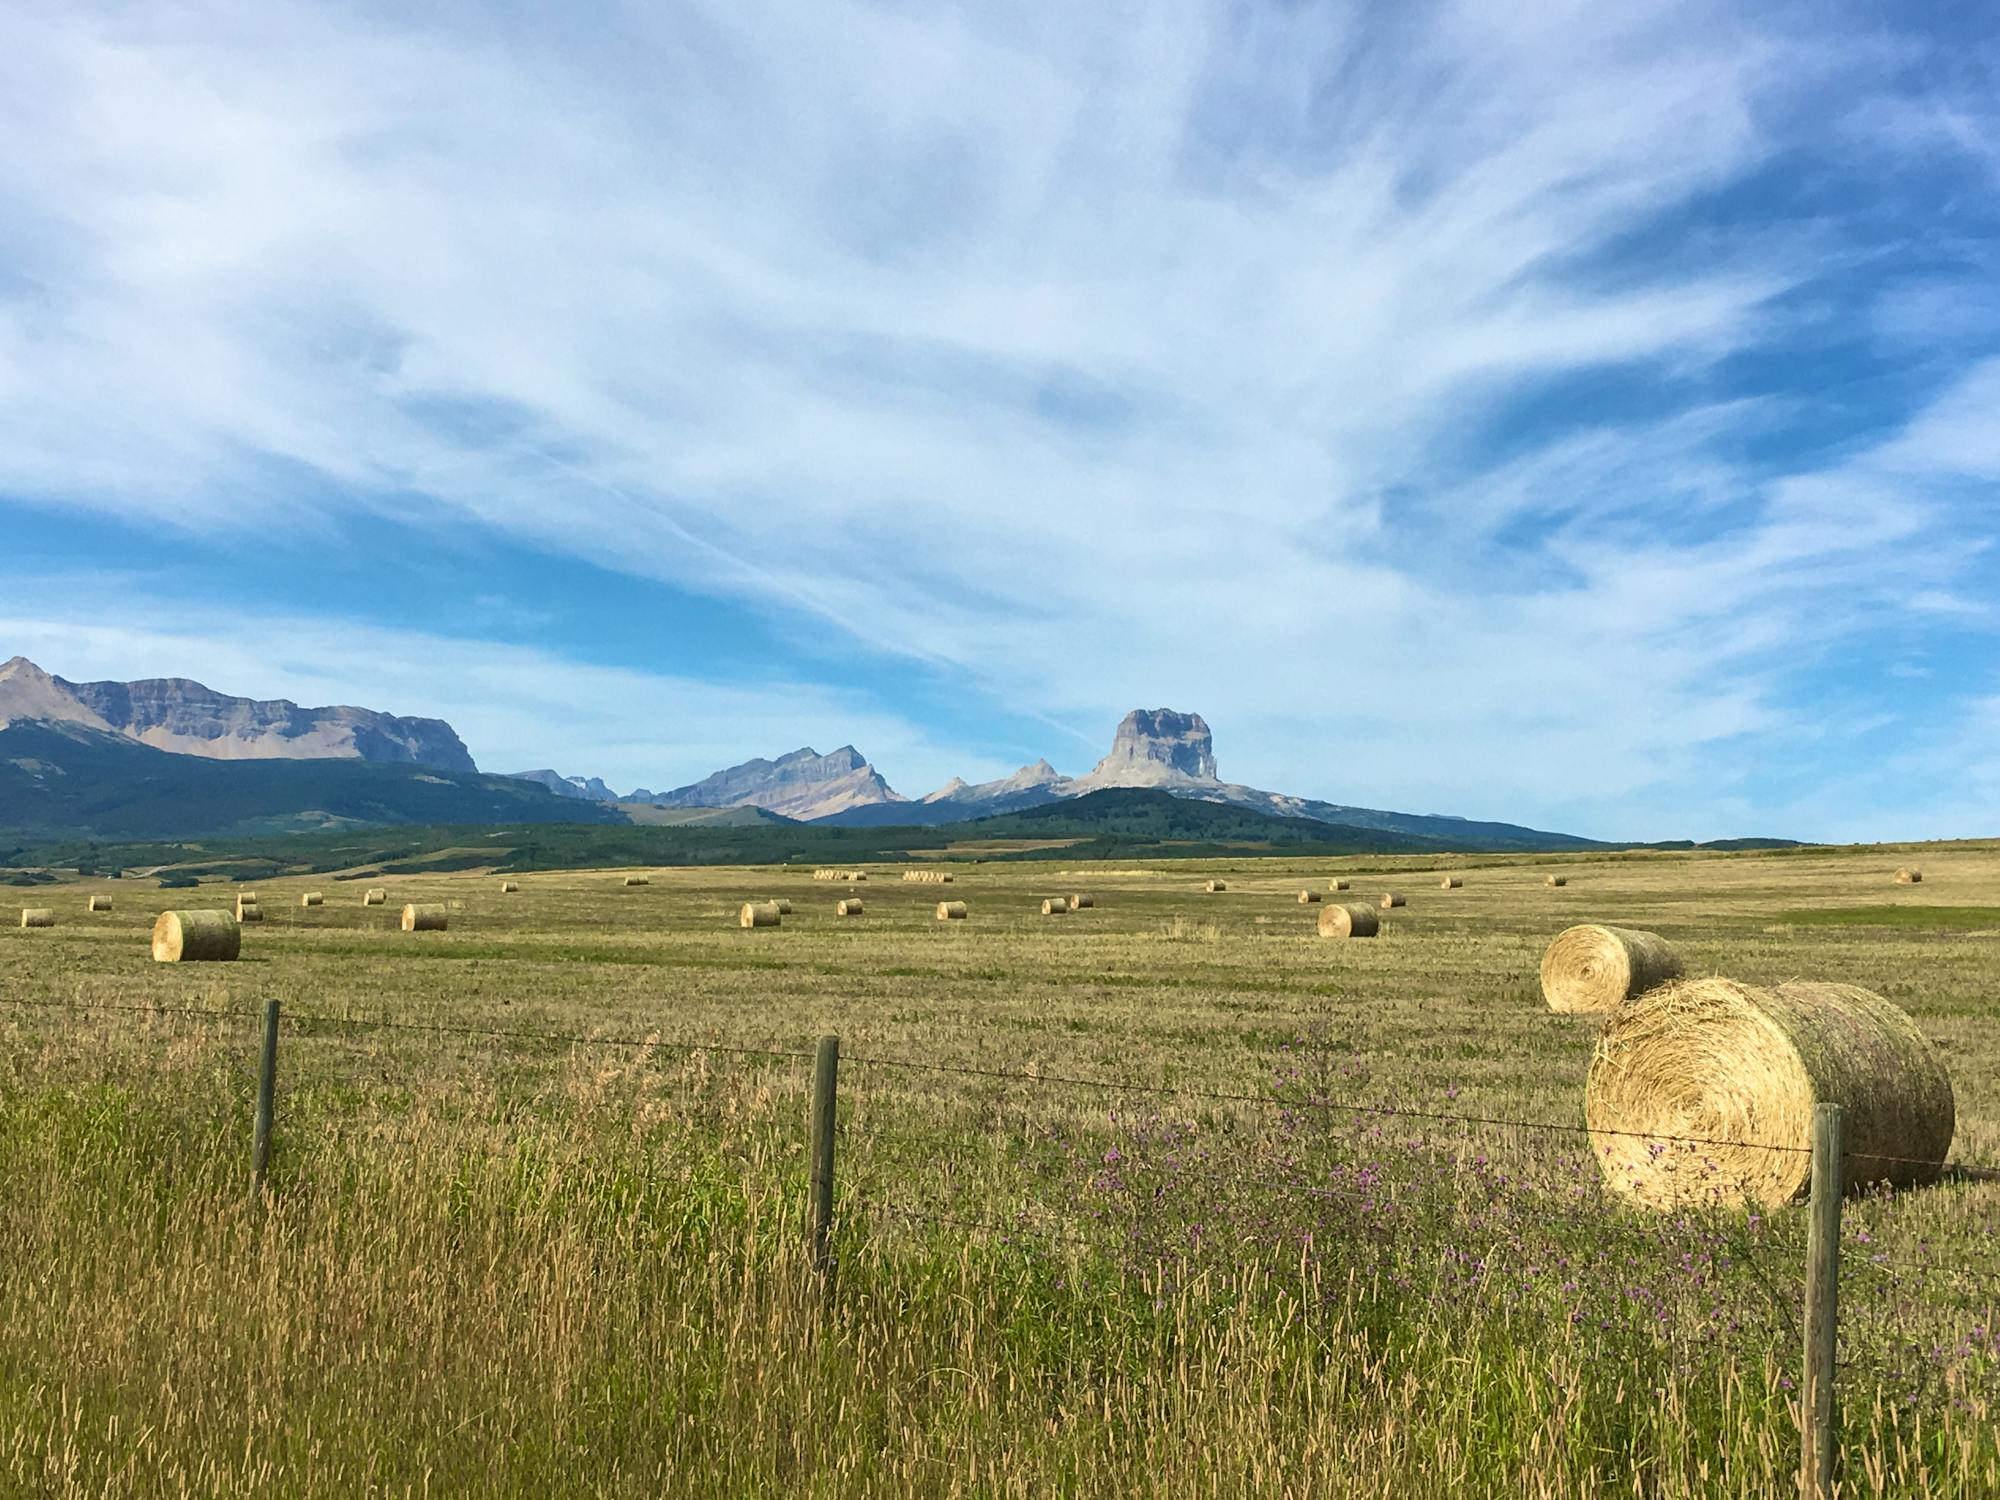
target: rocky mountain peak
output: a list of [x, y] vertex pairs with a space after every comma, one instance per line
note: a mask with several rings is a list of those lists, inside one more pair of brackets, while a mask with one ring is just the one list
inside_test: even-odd
[[1200, 715], [1163, 708], [1129, 712], [1118, 726], [1111, 750], [1086, 780], [1097, 785], [1144, 785], [1179, 779], [1213, 783], [1218, 779], [1210, 729]]

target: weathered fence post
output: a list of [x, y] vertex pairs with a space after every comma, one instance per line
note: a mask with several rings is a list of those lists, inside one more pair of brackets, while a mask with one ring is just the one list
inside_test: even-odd
[[1838, 1312], [1838, 1281], [1842, 1202], [1845, 1188], [1843, 1111], [1839, 1104], [1820, 1103], [1814, 1113], [1805, 1299], [1804, 1366], [1801, 1393], [1801, 1453], [1800, 1492], [1804, 1500], [1832, 1500], [1836, 1443], [1835, 1394]]
[[266, 1001], [253, 1132], [252, 1181], [252, 1201], [262, 1203], [269, 1161], [275, 1094], [280, 1002], [275, 999]]
[[839, 1039], [834, 1034], [818, 1038], [815, 1060], [810, 1111], [810, 1195], [808, 1232], [814, 1270], [830, 1282], [834, 1265], [831, 1244], [835, 1166], [835, 1131], [837, 1115], [837, 1082]]

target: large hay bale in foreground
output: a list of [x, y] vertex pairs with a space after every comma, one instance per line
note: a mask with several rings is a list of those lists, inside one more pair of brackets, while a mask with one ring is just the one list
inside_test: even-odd
[[739, 910], [739, 925], [744, 928], [776, 927], [781, 925], [781, 915], [776, 902], [745, 902]]
[[648, 877], [641, 875], [626, 875], [623, 880], [623, 885], [627, 887], [641, 887], [649, 885]]
[[1094, 898], [1086, 894], [1073, 894], [1068, 897], [1070, 908], [1074, 911], [1094, 908]]
[[324, 897], [322, 892], [312, 891], [301, 894], [299, 905], [303, 908], [318, 907], [324, 905]]
[[1227, 891], [1226, 882], [1219, 880], [1210, 880], [1204, 883], [1204, 893], [1218, 893]]
[[1545, 877], [1545, 884], [1550, 887], [1563, 887], [1567, 885], [1569, 879], [1565, 876], [1552, 874]]
[[1320, 893], [1309, 890], [1300, 890], [1297, 896], [1298, 904], [1316, 904], [1321, 902], [1322, 898]]
[[363, 906], [380, 906], [386, 903], [386, 892], [381, 889], [369, 889], [364, 893]]
[[55, 915], [53, 909], [39, 908], [23, 908], [20, 914], [20, 928], [52, 928], [55, 924]]
[[1592, 924], [1571, 927], [1557, 936], [1545, 951], [1540, 970], [1542, 993], [1549, 1010], [1560, 1013], [1610, 1013], [1645, 992], [1682, 975], [1683, 965], [1679, 954], [1666, 939], [1648, 931]]
[[1441, 889], [1450, 890], [1462, 888], [1464, 883], [1462, 878], [1453, 876], [1443, 876], [1439, 883]]
[[1380, 909], [1387, 910], [1406, 906], [1406, 898], [1403, 893], [1391, 891], [1382, 894], [1378, 902]]
[[240, 956], [242, 928], [228, 911], [201, 910], [196, 911], [169, 911], [160, 914], [154, 925], [151, 942], [152, 957], [156, 962], [234, 961]]
[[1912, 884], [1921, 883], [1923, 875], [1920, 869], [1906, 867], [1898, 869], [1895, 873], [1895, 882], [1902, 884]]
[[1067, 899], [1062, 897], [1044, 899], [1041, 905], [1042, 915], [1047, 916], [1066, 914], [1071, 910]]
[[859, 899], [851, 898], [838, 901], [835, 908], [837, 917], [857, 917], [862, 915], [864, 910], [863, 902]]
[[945, 901], [937, 903], [935, 910], [936, 919], [940, 921], [963, 920], [968, 916], [967, 905], [962, 901]]
[[1641, 1204], [1664, 1208], [1693, 1203], [1786, 1205], [1808, 1190], [1814, 1106], [1828, 1101], [1844, 1108], [1848, 1184], [1918, 1184], [1936, 1179], [1953, 1138], [1955, 1111], [1951, 1083], [1939, 1057], [1910, 1018], [1890, 1001], [1855, 985], [1796, 981], [1766, 989], [1719, 977], [1674, 982], [1653, 990], [1611, 1016], [1601, 1033], [1588, 1080], [1584, 1110], [1608, 1188]]
[[1364, 938], [1378, 936], [1380, 929], [1380, 922], [1377, 912], [1369, 907], [1357, 904], [1328, 904], [1318, 916], [1317, 929], [1321, 937], [1344, 938]]
[[108, 896], [100, 895], [93, 895], [88, 898], [86, 908], [88, 912], [110, 912], [113, 908], [112, 899]]
[[448, 927], [448, 907], [441, 903], [425, 904], [405, 904], [401, 917], [401, 930], [409, 932], [445, 931]]

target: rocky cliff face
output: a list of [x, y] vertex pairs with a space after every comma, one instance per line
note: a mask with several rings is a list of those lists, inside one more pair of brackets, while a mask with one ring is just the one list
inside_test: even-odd
[[1215, 783], [1218, 779], [1210, 729], [1199, 714], [1181, 713], [1170, 709], [1132, 710], [1119, 724], [1110, 753], [1078, 785], [1085, 791], [1114, 786], [1162, 786], [1185, 781]]
[[450, 725], [439, 720], [403, 717], [351, 706], [304, 708], [287, 700], [259, 701], [222, 694], [187, 679], [73, 683], [47, 673], [21, 656], [0, 667], [0, 724], [18, 718], [78, 723], [112, 732], [160, 750], [226, 760], [335, 758], [424, 765], [454, 771], [475, 772], [473, 759]]
[[905, 801], [851, 745], [822, 756], [808, 746], [773, 760], [754, 759], [718, 772], [701, 781], [648, 799], [658, 806], [715, 808], [753, 806], [800, 820], [814, 820], [859, 807]]

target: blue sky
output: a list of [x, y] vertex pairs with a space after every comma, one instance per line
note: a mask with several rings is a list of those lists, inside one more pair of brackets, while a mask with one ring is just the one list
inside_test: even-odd
[[1099, 6], [798, 3], [529, 6], [23, 3], [0, 12], [0, 644], [70, 678], [189, 674], [225, 690], [449, 717], [487, 769], [548, 766], [661, 789], [751, 755], [853, 742], [909, 795], [1037, 758], [1087, 770], [1128, 707], [1202, 711], [1228, 779], [1355, 804], [1499, 817], [1613, 837], [2000, 835], [2000, 89], [2000, 23], [1984, 5], [1222, 4]]

